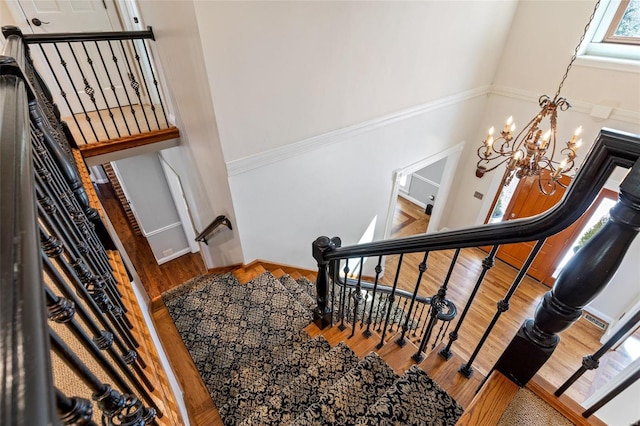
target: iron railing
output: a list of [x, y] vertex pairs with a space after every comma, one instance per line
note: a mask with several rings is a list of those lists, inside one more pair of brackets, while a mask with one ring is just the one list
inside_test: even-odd
[[0, 189], [2, 202], [0, 210], [0, 244], [1, 250], [0, 297], [0, 424], [24, 425], [79, 424], [152, 424], [163, 415], [151, 394], [154, 390], [133, 326], [122, 298], [122, 283], [118, 282], [112, 266], [113, 244], [96, 210], [91, 206], [77, 169], [68, 135], [59, 119], [59, 114], [39, 76], [29, 60], [21, 37], [9, 34], [0, 63]]
[[[443, 232], [342, 247], [339, 238], [319, 237], [313, 244], [313, 254], [318, 264], [317, 293], [317, 306], [314, 312], [314, 320], [321, 329], [339, 322], [340, 327], [351, 326], [354, 335], [358, 315], [368, 315], [358, 310], [362, 305], [362, 266], [366, 259], [378, 259], [371, 297], [376, 298], [376, 289], [385, 256], [398, 256], [397, 268], [392, 273], [391, 301], [397, 295], [397, 286], [405, 254], [418, 253], [423, 260], [412, 273], [416, 280], [411, 300], [403, 315], [402, 331], [396, 342], [403, 345], [416, 309], [418, 293], [427, 270], [429, 257], [446, 250], [454, 250], [446, 276], [440, 282], [438, 291], [431, 296], [425, 328], [418, 350], [412, 357], [417, 361], [422, 360], [438, 324], [439, 328], [435, 341], [444, 337], [442, 331], [458, 312], [446, 293], [457, 284], [450, 279], [461, 248], [490, 247], [468, 299], [449, 335], [449, 341], [438, 353], [447, 360], [451, 357], [453, 344], [460, 338], [460, 329], [467, 315], [474, 307], [474, 300], [495, 260], [499, 245], [533, 241], [533, 248], [501, 300], [497, 301], [497, 309], [469, 358], [458, 371], [469, 378], [473, 371], [473, 364], [503, 313], [509, 310], [511, 300], [525, 277], [528, 269], [547, 238], [569, 227], [588, 209], [615, 168], [620, 166], [630, 170], [620, 188], [620, 199], [611, 212], [611, 217], [603, 229], [578, 252], [560, 274], [552, 290], [546, 294], [533, 319], [525, 322], [494, 367], [523, 386], [548, 359], [559, 341], [558, 333], [580, 318], [583, 307], [596, 297], [613, 276], [640, 227], [640, 136], [603, 128], [564, 197], [553, 209], [534, 217]], [[356, 291], [339, 294], [336, 318], [334, 311], [336, 291], [331, 288], [350, 276]], [[384, 345], [393, 307], [388, 304], [378, 347]], [[350, 270], [349, 263], [358, 262], [358, 271]], [[344, 311], [349, 311], [352, 319], [345, 319]], [[340, 267], [345, 278], [340, 278]]]
[[[109, 141], [125, 140], [140, 134], [166, 129], [173, 127], [167, 117], [166, 100], [151, 53], [150, 41], [155, 40], [151, 26], [146, 31], [135, 31], [33, 34], [22, 34], [18, 27], [7, 26], [2, 28], [4, 36], [17, 35], [27, 44], [27, 61], [35, 60], [41, 69], [41, 85], [52, 89], [60, 95], [62, 113], [77, 141], [86, 144]], [[47, 95], [52, 103], [53, 98], [47, 88]]]

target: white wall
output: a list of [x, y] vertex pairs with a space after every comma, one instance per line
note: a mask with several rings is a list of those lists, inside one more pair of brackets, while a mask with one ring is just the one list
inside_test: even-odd
[[[194, 2], [190, 0], [160, 1], [142, 0], [138, 3], [144, 25], [152, 25], [156, 39], [155, 44], [161, 71], [169, 84], [171, 102], [175, 108], [176, 124], [181, 134], [181, 147], [163, 156], [180, 177], [196, 228], [201, 231], [218, 215], [223, 214], [229, 217], [235, 226], [236, 220], [232, 199], [227, 180], [226, 169], [219, 140], [216, 118], [204, 64], [204, 57]], [[200, 245], [208, 267], [239, 263], [243, 261], [240, 239], [235, 231], [222, 231], [209, 240], [209, 245]]]
[[[340, 235], [346, 245], [357, 242], [376, 217], [375, 240], [382, 237], [392, 184], [392, 171], [453, 146], [471, 134], [485, 98], [473, 98], [491, 83], [516, 3], [509, 2], [438, 2], [195, 2], [206, 66], [234, 203], [246, 262], [259, 258], [311, 267], [310, 244], [319, 235]], [[469, 93], [473, 93], [448, 103], [441, 100]], [[419, 110], [423, 105], [432, 103], [438, 106]]]
[[143, 234], [146, 238], [157, 262], [160, 264], [191, 251], [178, 213], [157, 153], [149, 153], [112, 162], [118, 178], [137, 220]]
[[231, 161], [337, 129], [342, 128], [491, 83], [516, 3], [493, 1], [368, 2], [205, 2], [195, 2], [207, 69], [215, 106], [222, 145], [226, 161]]

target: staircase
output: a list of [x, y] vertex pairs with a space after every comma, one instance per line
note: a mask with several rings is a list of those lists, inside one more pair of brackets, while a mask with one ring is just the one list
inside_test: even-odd
[[[220, 423], [227, 425], [289, 424], [298, 425], [327, 424], [431, 424], [454, 425], [462, 412], [462, 406], [446, 392], [418, 365], [411, 366], [408, 356], [398, 357], [397, 351], [407, 352], [406, 348], [400, 348], [392, 341], [374, 353], [379, 338], [348, 337], [348, 331], [340, 332], [336, 326], [322, 332], [311, 323], [311, 309], [315, 304], [315, 287], [308, 277], [290, 270], [297, 280], [280, 268], [269, 272], [260, 263], [231, 272], [199, 277], [180, 287], [163, 294], [163, 299], [220, 414]], [[218, 312], [212, 319], [208, 312]], [[225, 328], [233, 328], [233, 333], [227, 333]], [[261, 318], [259, 322], [252, 322], [252, 318]], [[201, 318], [196, 318], [198, 311], [202, 312]], [[242, 343], [235, 339], [241, 335]], [[251, 300], [251, 304], [239, 302]], [[206, 313], [201, 311], [207, 305]]]

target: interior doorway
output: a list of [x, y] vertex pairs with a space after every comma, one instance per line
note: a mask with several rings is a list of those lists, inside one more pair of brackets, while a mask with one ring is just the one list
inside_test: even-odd
[[[429, 233], [441, 230], [441, 220], [461, 153], [464, 147], [464, 141], [453, 147], [400, 169], [394, 171], [394, 178], [384, 235], [384, 239], [391, 238], [394, 232], [394, 220], [398, 211], [399, 217], [403, 215], [402, 210], [398, 205], [400, 199], [405, 199], [415, 206], [410, 209], [418, 208], [423, 211], [427, 210], [427, 206], [430, 204], [428, 219], [425, 223], [426, 229], [418, 233]], [[405, 207], [409, 208], [406, 203]]]

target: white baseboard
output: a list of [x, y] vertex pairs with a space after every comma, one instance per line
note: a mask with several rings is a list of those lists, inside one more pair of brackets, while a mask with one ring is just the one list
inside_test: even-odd
[[400, 191], [398, 195], [416, 205], [422, 208], [422, 209], [426, 209], [426, 204], [412, 197], [407, 193], [401, 192]]
[[598, 310], [593, 308], [589, 306], [585, 307], [584, 310], [589, 313], [608, 324], [611, 324], [613, 320], [610, 316], [603, 313]]
[[186, 254], [191, 253], [191, 249], [188, 247], [172, 254], [169, 256], [161, 258], [156, 258], [158, 265], [160, 265], [175, 259], [181, 256]]

